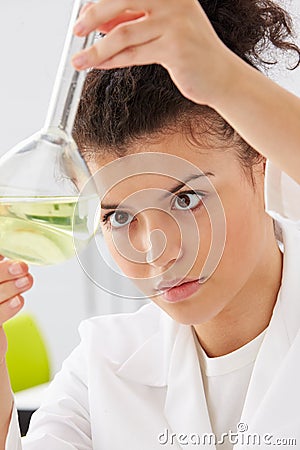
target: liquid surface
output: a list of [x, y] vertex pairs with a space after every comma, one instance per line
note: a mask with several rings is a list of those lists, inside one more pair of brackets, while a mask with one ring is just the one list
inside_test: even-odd
[[74, 256], [79, 251], [85, 248], [94, 233], [88, 226], [89, 204], [90, 200], [86, 198], [78, 201], [78, 197], [40, 197], [28, 198], [16, 197], [0, 198], [0, 254], [9, 258], [21, 260], [31, 264], [42, 265], [50, 265], [59, 263]]

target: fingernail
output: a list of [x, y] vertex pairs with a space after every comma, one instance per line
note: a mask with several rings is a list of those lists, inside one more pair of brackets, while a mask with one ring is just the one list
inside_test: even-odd
[[14, 298], [10, 300], [9, 305], [12, 308], [18, 308], [16, 307], [20, 306], [21, 302], [20, 298], [18, 296], [14, 297]]
[[28, 277], [24, 277], [17, 279], [15, 282], [16, 287], [20, 288], [24, 287], [29, 284], [29, 282]]
[[84, 68], [88, 67], [88, 64], [86, 55], [82, 54], [81, 55], [75, 56], [72, 60], [73, 64], [78, 68]]
[[12, 263], [8, 268], [9, 273], [13, 275], [17, 275], [22, 273], [23, 271], [23, 269], [20, 263]]

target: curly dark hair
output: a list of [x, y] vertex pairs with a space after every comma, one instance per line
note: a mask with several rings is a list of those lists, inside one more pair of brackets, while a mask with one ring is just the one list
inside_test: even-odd
[[[168, 73], [161, 65], [149, 65], [107, 70], [94, 69], [89, 72], [86, 79], [73, 130], [73, 136], [83, 156], [87, 159], [97, 155], [112, 153], [119, 157], [127, 154], [131, 146], [140, 139], [149, 139], [162, 133], [182, 131], [194, 142], [201, 141], [201, 145], [211, 146], [210, 137], [218, 137], [223, 148], [234, 144], [243, 167], [250, 168], [262, 160], [262, 156], [246, 143], [226, 121], [214, 110], [208, 106], [196, 104], [183, 96], [172, 81]], [[300, 64], [300, 50], [292, 40], [293, 35], [291, 18], [287, 12], [270, 0], [199, 0], [218, 35], [227, 47], [249, 64], [259, 70], [263, 69], [278, 62], [270, 50], [281, 50], [296, 55], [297, 60], [291, 70]]]

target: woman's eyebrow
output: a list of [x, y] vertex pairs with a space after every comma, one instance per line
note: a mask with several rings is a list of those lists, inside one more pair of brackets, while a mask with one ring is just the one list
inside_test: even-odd
[[196, 179], [203, 177], [215, 176], [216, 175], [211, 172], [203, 172], [205, 173], [200, 173], [191, 175], [189, 176], [184, 180], [172, 188], [168, 190], [168, 192], [162, 197], [165, 198], [170, 194], [168, 193], [175, 193], [181, 189], [183, 187], [189, 182]]
[[[175, 193], [179, 190], [189, 182], [196, 179], [203, 177], [207, 177], [214, 176], [216, 175], [211, 172], [206, 172], [202, 173], [194, 174], [188, 176], [187, 178], [175, 186], [170, 189], [168, 189], [168, 193], [164, 194], [162, 198], [167, 198], [170, 193]], [[106, 204], [101, 202], [101, 209], [112, 210], [118, 209], [119, 205], [120, 204], [114, 203], [116, 204]], [[122, 204], [122, 207], [126, 208], [126, 204]]]

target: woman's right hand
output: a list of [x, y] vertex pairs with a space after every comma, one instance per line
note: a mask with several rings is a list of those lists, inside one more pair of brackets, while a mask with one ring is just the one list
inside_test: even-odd
[[2, 325], [5, 322], [17, 314], [22, 308], [24, 304], [24, 299], [21, 294], [30, 289], [33, 284], [33, 277], [28, 272], [28, 267], [26, 263], [18, 261], [9, 260], [0, 255], [0, 364], [4, 360], [7, 350], [7, 340]]

